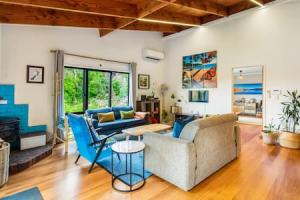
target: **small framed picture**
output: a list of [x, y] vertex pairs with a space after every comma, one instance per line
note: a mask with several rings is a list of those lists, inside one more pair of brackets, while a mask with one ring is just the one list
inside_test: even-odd
[[149, 89], [150, 87], [150, 75], [143, 74], [139, 74], [138, 77], [138, 88], [141, 89]]
[[43, 84], [44, 82], [44, 67], [39, 66], [35, 66], [27, 65], [27, 83], [36, 83]]

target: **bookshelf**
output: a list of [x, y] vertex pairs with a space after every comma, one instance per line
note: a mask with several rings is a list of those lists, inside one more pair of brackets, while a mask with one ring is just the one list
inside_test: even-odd
[[136, 111], [139, 112], [149, 112], [150, 114], [150, 123], [160, 123], [160, 111], [161, 113], [160, 104], [160, 100], [156, 99], [152, 99], [154, 100], [138, 101], [136, 103]]

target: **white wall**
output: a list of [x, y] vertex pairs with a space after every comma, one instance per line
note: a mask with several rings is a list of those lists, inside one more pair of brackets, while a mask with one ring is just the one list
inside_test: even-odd
[[[182, 103], [183, 111], [190, 112], [224, 113], [231, 112], [231, 100], [232, 96], [231, 85], [231, 73], [233, 67], [265, 65], [266, 90], [271, 90], [275, 89], [288, 90], [300, 89], [300, 64], [299, 60], [300, 44], [300, 1], [296, 0], [279, 5], [274, 5], [263, 9], [252, 11], [241, 17], [232, 19], [222, 23], [196, 28], [177, 37], [170, 38], [165, 41], [165, 48], [167, 57], [165, 71], [165, 81], [170, 87], [169, 93], [173, 92], [179, 96], [184, 96], [187, 101], [187, 90], [181, 90], [182, 56], [192, 54], [215, 50], [218, 50], [218, 88], [214, 89], [210, 89], [210, 101], [208, 104], [190, 103]], [[280, 108], [279, 100], [267, 98], [266, 107], [267, 121], [273, 117], [277, 119], [280, 112]]]
[[[162, 76], [163, 62], [155, 62], [144, 60], [141, 55], [142, 48], [150, 48], [162, 50], [162, 44], [161, 37], [159, 33], [125, 31], [117, 31], [100, 39], [97, 29], [91, 29], [68, 28], [60, 27], [32, 26], [12, 25], [2, 25], [2, 50], [3, 64], [0, 76], [0, 83], [11, 83], [16, 85], [16, 103], [29, 103], [29, 125], [48, 124], [48, 131], [52, 131], [53, 89], [53, 74], [54, 56], [50, 53], [50, 49], [62, 49], [67, 52], [110, 59], [133, 62], [137, 62], [137, 73], [150, 74], [152, 82], [161, 82]], [[45, 66], [45, 84], [26, 84], [26, 66], [28, 64], [41, 66]], [[73, 64], [75, 60], [66, 57], [66, 61]], [[138, 93], [150, 93], [150, 90], [146, 91], [138, 91]]]

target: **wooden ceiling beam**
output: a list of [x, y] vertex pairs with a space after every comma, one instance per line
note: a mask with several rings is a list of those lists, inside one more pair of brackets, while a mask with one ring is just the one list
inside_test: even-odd
[[162, 34], [163, 37], [168, 37], [166, 36], [172, 35], [172, 33], [168, 33], [164, 32]]
[[[117, 29], [123, 29], [128, 26], [129, 26], [134, 23], [139, 24], [138, 22], [138, 18], [144, 18], [145, 17], [153, 13], [158, 10], [159, 10], [177, 0], [170, 0], [167, 2], [159, 2], [151, 0], [143, 0], [138, 6], [138, 17], [137, 19], [128, 20], [125, 22], [120, 22]], [[158, 27], [157, 23], [155, 26]], [[144, 22], [143, 24], [145, 24]]]
[[204, 24], [208, 23], [212, 21], [214, 21], [222, 18], [223, 17], [219, 16], [208, 14], [210, 15], [206, 15], [202, 17], [201, 18], [201, 23]]
[[[251, 1], [253, 4], [257, 5], [257, 3], [262, 4], [262, 5], [264, 4], [264, 1], [263, 0], [248, 0], [248, 1]], [[257, 1], [255, 2], [255, 1]], [[258, 2], [256, 3], [256, 2]]]
[[[17, 5], [11, 5], [0, 3], [0, 23], [23, 24], [45, 25], [52, 26], [69, 26], [76, 27], [97, 28], [101, 29], [100, 34], [103, 36], [116, 29], [118, 25], [121, 21], [127, 19], [120, 19], [116, 20], [116, 18], [107, 16], [98, 16], [71, 12], [51, 9], [41, 8], [37, 8], [25, 6]], [[182, 30], [180, 27], [171, 25], [152, 24], [140, 22], [138, 21], [127, 26], [122, 29], [127, 30], [155, 31], [164, 32], [177, 32]]]
[[[219, 16], [228, 16], [227, 8], [224, 6], [213, 1], [209, 0], [177, 0], [174, 2], [171, 3], [178, 6], [181, 6], [187, 9], [205, 12], [211, 14]], [[168, 0], [158, 0], [156, 1], [165, 2], [171, 2]]]
[[107, 29], [98, 29], [99, 33], [99, 36], [102, 37], [103, 37], [108, 34], [112, 32], [114, 29], [113, 30]]
[[71, 12], [58, 10], [41, 8], [37, 8], [25, 6], [15, 5], [11, 5], [0, 3], [0, 23], [25, 24], [43, 25], [58, 26], [71, 26], [76, 27], [99, 28], [108, 28], [113, 29], [117, 27], [117, 23], [114, 17], [104, 16], [98, 16]]
[[239, 12], [241, 12], [245, 10], [253, 8], [258, 6], [258, 5], [254, 3], [249, 0], [245, 0], [247, 1], [243, 1], [239, 3], [233, 5], [229, 7], [228, 8], [228, 14], [231, 15], [235, 14]]
[[[228, 12], [228, 15], [232, 15], [246, 10], [252, 8], [257, 7], [258, 5], [249, 0], [245, 0], [245, 1], [240, 2], [231, 6], [227, 8]], [[201, 18], [201, 23], [204, 24], [208, 23], [209, 22], [214, 21], [223, 17], [219, 16], [213, 15], [207, 15], [202, 17]], [[273, 1], [275, 0], [256, 0], [260, 3], [264, 5], [265, 4]]]
[[5, 3], [18, 5], [29, 6], [52, 9], [82, 13], [88, 14], [103, 15], [118, 17], [133, 18], [137, 18], [137, 6], [130, 4], [122, 2], [118, 2], [113, 0], [60, 0], [0, 0], [0, 2]]
[[169, 33], [174, 33], [179, 32], [183, 30], [184, 30], [184, 28], [179, 26], [166, 24], [162, 24], [150, 23], [140, 21], [136, 21], [136, 22], [130, 24], [125, 27], [122, 28], [122, 30], [133, 30], [150, 31], [162, 32]]
[[167, 6], [173, 2], [175, 2], [175, 0], [166, 1], [162, 2], [150, 0], [144, 0], [142, 3], [138, 4], [138, 17], [141, 18], [145, 17]]
[[147, 19], [156, 20], [167, 21], [177, 23], [187, 24], [194, 25], [201, 25], [201, 21], [200, 17], [193, 16], [176, 13], [170, 12], [166, 10], [162, 9], [161, 9], [143, 18]]

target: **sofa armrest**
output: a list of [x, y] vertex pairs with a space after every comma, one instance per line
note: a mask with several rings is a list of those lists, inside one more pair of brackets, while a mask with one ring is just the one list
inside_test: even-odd
[[98, 129], [98, 122], [99, 124], [98, 120], [92, 118], [91, 120], [92, 126], [96, 129]]
[[179, 139], [164, 135], [156, 133], [146, 133], [143, 138], [146, 145], [145, 154], [145, 165], [146, 169], [158, 176], [170, 182], [186, 191], [191, 189], [194, 185], [195, 181], [196, 157], [196, 153], [194, 143], [186, 140]]

